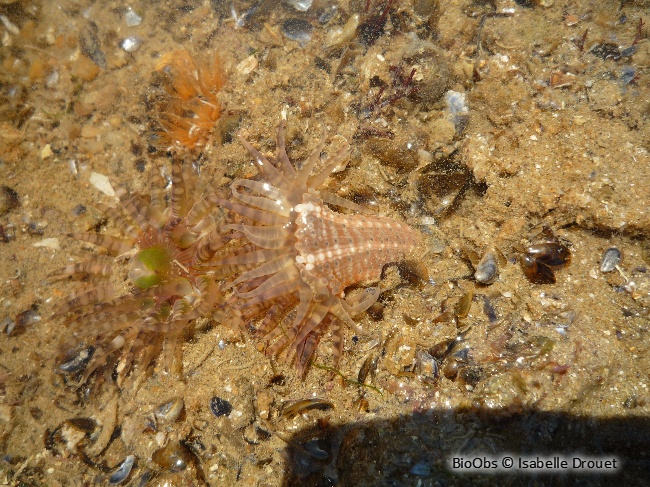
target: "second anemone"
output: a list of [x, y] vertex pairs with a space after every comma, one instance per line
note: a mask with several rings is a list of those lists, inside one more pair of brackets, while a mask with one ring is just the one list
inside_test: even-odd
[[134, 380], [161, 353], [165, 367], [170, 370], [181, 342], [195, 318], [209, 315], [213, 308], [223, 301], [221, 290], [216, 282], [202, 270], [202, 266], [229, 239], [223, 233], [223, 213], [208, 201], [217, 197], [209, 184], [204, 191], [197, 189], [197, 177], [190, 164], [173, 161], [171, 175], [171, 191], [167, 203], [160, 174], [152, 179], [150, 195], [129, 194], [121, 187], [116, 192], [119, 202], [117, 207], [95, 205], [118, 224], [122, 232], [121, 236], [96, 233], [75, 233], [68, 236], [104, 249], [84, 262], [69, 265], [52, 274], [50, 278], [65, 278], [78, 281], [78, 286], [56, 313], [59, 318], [65, 318], [72, 328], [75, 343], [81, 342], [94, 351], [79, 380], [82, 384], [95, 371], [103, 367], [109, 374], [116, 370], [119, 384], [130, 371], [129, 379]]

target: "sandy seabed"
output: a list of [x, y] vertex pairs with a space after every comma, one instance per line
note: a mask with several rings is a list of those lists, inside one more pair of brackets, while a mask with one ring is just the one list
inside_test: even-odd
[[[315, 0], [305, 13], [294, 6], [312, 2], [226, 1], [56, 2], [0, 1], [0, 183], [2, 190], [0, 209], [0, 484], [26, 486], [104, 483], [131, 454], [134, 464], [124, 485], [577, 485], [645, 485], [650, 465], [649, 318], [650, 294], [650, 54], [648, 1], [407, 1], [340, 1]], [[108, 381], [74, 390], [57, 368], [59, 345], [74, 332], [51, 316], [57, 305], [71, 290], [68, 282], [47, 280], [52, 271], [79, 260], [90, 249], [64, 235], [99, 228], [107, 234], [118, 228], [92, 205], [115, 202], [92, 182], [100, 175], [132, 192], [147, 192], [151, 171], [168, 161], [165, 151], [155, 150], [159, 63], [164, 54], [183, 48], [200, 58], [219, 53], [227, 78], [219, 97], [224, 114], [204, 146], [189, 153], [207, 167], [225, 167], [224, 183], [256, 174], [249, 155], [233, 135], [239, 131], [263, 152], [272, 152], [278, 120], [286, 117], [289, 158], [299, 162], [316, 146], [324, 127], [334, 144], [346, 139], [353, 148], [348, 166], [325, 183], [328, 190], [421, 230], [425, 247], [418, 262], [429, 274], [423, 281], [387, 267], [379, 305], [356, 319], [368, 336], [348, 335], [338, 375], [328, 370], [331, 344], [325, 336], [313, 366], [302, 380], [292, 367], [265, 356], [254, 341], [206, 318], [183, 348], [181, 376], [166, 374], [157, 364], [129, 389]], [[452, 459], [580, 455], [620, 463], [613, 473], [521, 469], [494, 474], [453, 470]], [[549, 231], [570, 251], [570, 262], [552, 271], [555, 283], [531, 283], [519, 264], [529, 245], [547, 241]], [[477, 283], [473, 273], [486, 253], [494, 256], [499, 275], [489, 284]], [[320, 407], [292, 416], [282, 413], [286, 403], [320, 397]], [[613, 246], [623, 255], [613, 272], [601, 272], [602, 256]], [[155, 412], [171, 401], [182, 401], [183, 412], [169, 420]], [[210, 407], [215, 396], [231, 404], [231, 413], [216, 418]], [[450, 108], [448, 92], [466, 104]]]

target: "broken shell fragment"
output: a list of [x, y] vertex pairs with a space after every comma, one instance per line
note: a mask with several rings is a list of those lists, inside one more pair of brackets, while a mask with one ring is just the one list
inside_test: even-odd
[[621, 251], [615, 247], [611, 247], [605, 251], [600, 267], [600, 271], [604, 273], [610, 272], [616, 269], [620, 262], [622, 257]]
[[352, 14], [344, 26], [340, 28], [329, 30], [324, 42], [325, 49], [343, 44], [353, 39], [360, 22], [360, 18], [359, 14]]
[[180, 415], [183, 410], [184, 406], [183, 398], [176, 397], [166, 402], [157, 407], [154, 413], [156, 418], [160, 421], [171, 423], [175, 421]]
[[284, 404], [282, 410], [282, 414], [285, 418], [289, 418], [313, 409], [324, 410], [328, 410], [333, 408], [334, 404], [326, 400], [318, 398], [308, 398], [310, 399], [301, 400]]
[[433, 383], [439, 379], [440, 373], [438, 362], [431, 354], [424, 350], [418, 350], [415, 357], [416, 363], [415, 370], [424, 382]]
[[485, 254], [479, 262], [476, 268], [475, 277], [476, 281], [482, 284], [490, 284], [494, 282], [498, 275], [498, 265], [496, 255], [490, 251]]

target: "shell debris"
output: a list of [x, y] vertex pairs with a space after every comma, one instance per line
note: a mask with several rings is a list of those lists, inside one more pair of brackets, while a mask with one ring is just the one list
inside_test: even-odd
[[108, 177], [100, 173], [92, 172], [89, 179], [90, 183], [96, 188], [108, 196], [115, 197], [116, 195], [115, 191], [111, 185]]

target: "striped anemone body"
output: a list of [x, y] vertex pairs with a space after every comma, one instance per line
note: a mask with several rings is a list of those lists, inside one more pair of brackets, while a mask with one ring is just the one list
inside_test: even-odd
[[303, 374], [322, 335], [329, 329], [333, 338], [335, 363], [339, 361], [343, 348], [344, 324], [360, 333], [352, 317], [369, 308], [379, 298], [379, 288], [372, 287], [361, 293], [346, 298], [345, 290], [348, 286], [378, 280], [384, 264], [404, 259], [418, 244], [418, 233], [407, 225], [391, 219], [360, 214], [340, 214], [328, 208], [326, 202], [358, 211], [364, 210], [351, 202], [318, 190], [333, 170], [350, 155], [347, 145], [331, 157], [320, 170], [315, 170], [325, 143], [324, 137], [299, 169], [294, 168], [285, 151], [282, 123], [278, 131], [275, 157], [265, 157], [242, 138], [242, 142], [251, 154], [260, 173], [259, 181], [237, 180], [232, 183], [232, 199], [217, 199], [218, 204], [237, 214], [244, 222], [228, 225], [234, 237], [248, 243], [247, 251], [217, 259], [208, 264], [217, 269], [230, 269], [234, 293], [226, 304], [228, 319], [236, 319], [243, 328], [253, 328], [256, 335], [267, 344], [266, 350], [271, 356], [283, 352], [287, 358], [295, 355], [298, 368]]

